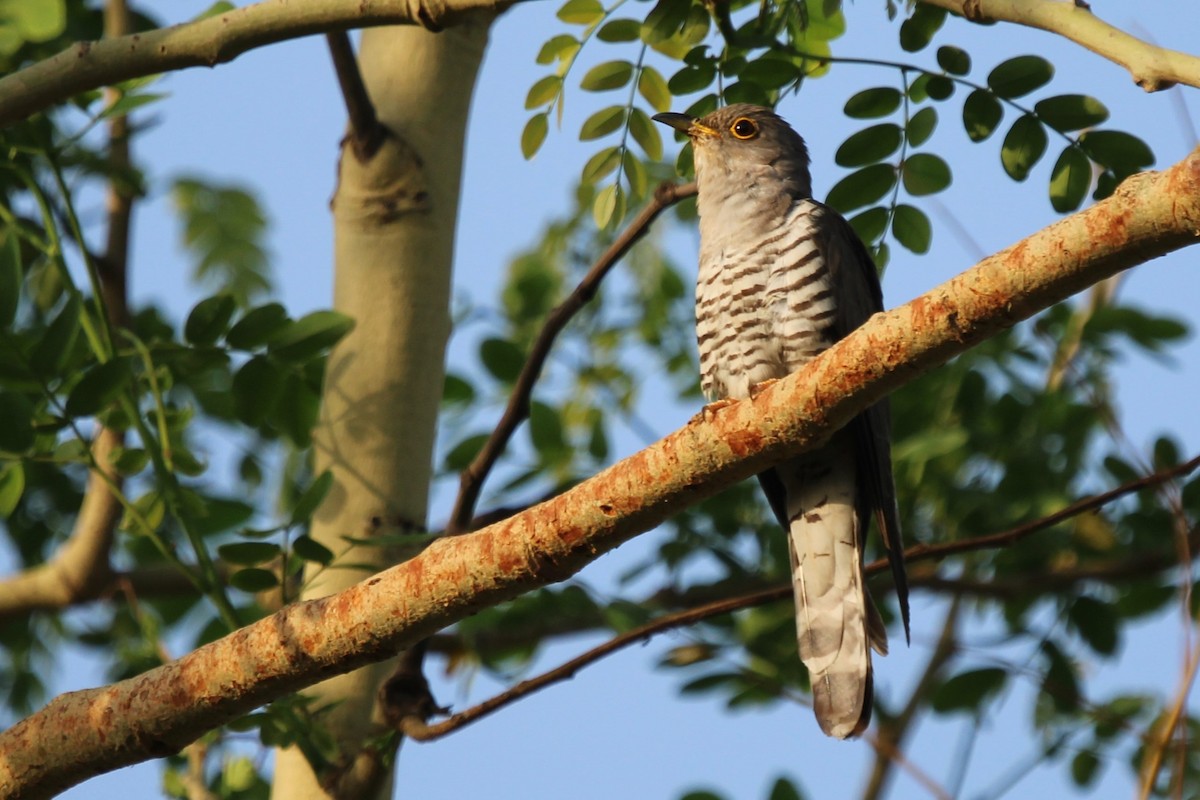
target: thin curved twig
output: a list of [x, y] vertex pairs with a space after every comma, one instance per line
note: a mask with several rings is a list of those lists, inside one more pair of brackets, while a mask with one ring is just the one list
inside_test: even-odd
[[374, 105], [367, 90], [348, 34], [344, 31], [335, 31], [325, 34], [327, 43], [347, 112], [350, 132], [347, 138], [354, 154], [361, 161], [367, 160], [376, 153], [383, 141], [386, 131], [378, 119]]
[[[549, 671], [520, 683], [491, 698], [435, 724], [430, 724], [420, 716], [410, 715], [401, 719], [398, 727], [406, 736], [421, 741], [434, 740], [472, 723], [536, 691], [571, 678], [581, 669], [632, 644], [645, 641], [659, 633], [721, 615], [790, 597], [793, 589], [789, 583], [742, 595], [704, 603], [695, 607], [668, 614], [613, 638]], [[1079, 514], [1089, 511], [1127, 495], [1189, 473], [1200, 466], [1200, 455], [1187, 462], [1129, 482], [1107, 492], [1082, 499], [1048, 516], [996, 534], [935, 546], [917, 545], [906, 550], [905, 559], [908, 563], [939, 559], [951, 554], [1004, 547]], [[883, 573], [888, 567], [887, 559], [880, 559], [866, 566], [868, 574]], [[911, 582], [914, 587], [922, 586], [922, 576], [914, 576]], [[1167, 558], [1161, 566], [1170, 566], [1175, 560]]]
[[696, 193], [695, 183], [681, 184], [663, 183], [655, 191], [652, 197], [630, 224], [596, 260], [585, 276], [567, 298], [550, 312], [534, 343], [511, 392], [508, 403], [496, 427], [481, 450], [460, 476], [460, 488], [446, 528], [447, 535], [467, 533], [483, 483], [506, 447], [517, 427], [529, 416], [531, 394], [557, 337], [576, 313], [593, 298], [606, 275], [635, 243], [643, 237], [660, 214], [675, 203]]

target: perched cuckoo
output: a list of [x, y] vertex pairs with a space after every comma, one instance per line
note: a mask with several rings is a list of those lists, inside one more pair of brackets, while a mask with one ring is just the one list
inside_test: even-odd
[[[754, 385], [792, 373], [882, 309], [882, 296], [875, 265], [861, 240], [841, 215], [813, 199], [805, 141], [783, 120], [767, 108], [738, 103], [697, 119], [678, 113], [659, 114], [653, 118], [686, 134], [693, 144], [701, 238], [696, 313], [702, 389], [710, 400], [748, 397]], [[775, 515], [788, 533], [800, 657], [810, 673], [816, 717], [825, 734], [841, 738], [860, 734], [870, 721], [872, 702], [871, 648], [886, 655], [887, 633], [864, 585], [863, 544], [870, 518], [875, 515], [891, 565], [906, 634], [909, 630], [907, 589], [890, 454], [890, 422], [887, 402], [879, 402], [823, 444], [758, 476]]]

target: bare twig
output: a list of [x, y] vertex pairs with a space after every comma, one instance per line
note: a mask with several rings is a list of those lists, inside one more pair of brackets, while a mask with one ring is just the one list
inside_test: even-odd
[[[1200, 664], [1200, 645], [1196, 645], [1189, 654], [1176, 696], [1168, 713], [1154, 724], [1155, 729], [1148, 731], [1145, 736], [1145, 754], [1139, 790], [1139, 800], [1146, 800], [1151, 796], [1167, 750], [1184, 714]], [[1181, 765], [1180, 769], [1187, 768]]]
[[928, 557], [940, 558], [956, 553], [1002, 546], [1013, 543], [1033, 533], [1085, 512], [1102, 506], [1122, 496], [1186, 475], [1200, 467], [1200, 455], [1184, 463], [1168, 468], [1129, 482], [1104, 493], [1084, 498], [1051, 515], [996, 534], [937, 545], [917, 545], [906, 550], [906, 560], [922, 560]]
[[[875, 800], [883, 795], [894, 765], [908, 770], [919, 782], [924, 773], [914, 773], [902, 750], [904, 740], [922, 704], [956, 651], [956, 629], [961, 600], [955, 596], [943, 622], [941, 634], [929, 657], [921, 676], [914, 687], [904, 708], [894, 717], [880, 717], [872, 742], [876, 755], [867, 785], [862, 795], [863, 800]], [[951, 797], [944, 788], [931, 781], [924, 784], [931, 794], [940, 797]]]
[[1094, 15], [1088, 3], [1053, 0], [921, 0], [926, 4], [946, 9], [974, 21], [1005, 21], [1058, 34], [1127, 69], [1137, 85], [1149, 92], [1159, 91], [1180, 83], [1200, 88], [1200, 58], [1189, 54], [1156, 46], [1133, 36], [1105, 22]]
[[529, 416], [531, 394], [555, 340], [573, 316], [594, 297], [602, 280], [631, 247], [648, 231], [650, 226], [663, 211], [675, 203], [696, 193], [695, 183], [680, 185], [664, 183], [657, 188], [652, 198], [622, 233], [595, 262], [578, 285], [565, 300], [551, 311], [533, 345], [513, 388], [506, 408], [496, 427], [477, 456], [460, 476], [460, 488], [447, 527], [447, 533], [452, 535], [467, 532], [483, 484], [518, 426]]
[[378, 149], [386, 133], [377, 116], [374, 105], [365, 86], [349, 36], [345, 31], [336, 31], [325, 34], [338, 81], [347, 110], [350, 129], [349, 142], [356, 157], [361, 161], [369, 159]]
[[[659, 633], [743, 609], [791, 597], [793, 589], [789, 583], [750, 593], [703, 603], [695, 607], [668, 614], [614, 638], [545, 673], [524, 681], [481, 703], [435, 724], [409, 717], [403, 728], [404, 734], [421, 742], [437, 739], [493, 713], [539, 690], [571, 678], [581, 669], [634, 643], [645, 641]], [[939, 559], [951, 554], [1004, 547], [1065, 520], [1127, 495], [1190, 472], [1200, 465], [1200, 455], [1187, 463], [1129, 482], [1108, 492], [1083, 499], [1051, 515], [997, 534], [937, 546], [916, 545], [905, 552], [907, 563]], [[897, 719], [895, 735], [880, 736], [893, 745], [889, 753], [895, 753], [920, 699], [940, 668], [953, 653], [952, 626], [956, 604], [947, 619], [942, 638], [906, 708]], [[882, 573], [890, 567], [887, 559], [880, 559], [866, 566], [868, 574]], [[927, 576], [912, 577], [911, 586], [925, 585]], [[1042, 583], [1023, 582], [1026, 593], [1030, 584], [1042, 587]], [[1167, 559], [1159, 568], [1165, 568], [1175, 562]], [[937, 580], [928, 575], [930, 584]], [[885, 774], [878, 779], [881, 787]], [[1124, 562], [1115, 567], [1123, 570]], [[869, 789], [866, 797], [874, 796]]]
[[433, 725], [411, 723], [404, 728], [405, 734], [418, 741], [431, 741], [478, 720], [538, 690], [571, 678], [581, 669], [634, 643], [645, 641], [657, 633], [684, 626], [715, 616], [778, 599], [791, 591], [789, 586], [765, 590], [749, 595], [738, 597], [667, 615], [614, 638], [547, 672], [519, 684], [484, 702]]

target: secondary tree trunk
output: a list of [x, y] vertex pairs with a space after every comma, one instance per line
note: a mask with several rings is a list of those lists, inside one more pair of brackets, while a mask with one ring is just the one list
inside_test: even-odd
[[[442, 391], [444, 350], [449, 330], [451, 271], [464, 142], [470, 101], [493, 15], [482, 12], [437, 35], [414, 26], [369, 29], [363, 33], [358, 62], [379, 119], [390, 133], [376, 152], [362, 159], [344, 142], [332, 206], [335, 226], [335, 308], [356, 318], [357, 327], [330, 356], [319, 426], [315, 433], [317, 474], [332, 469], [334, 486], [314, 519], [312, 536], [338, 554], [346, 550], [345, 536], [360, 538], [411, 531], [424, 527], [437, 415]], [[298, 749], [278, 751], [273, 796], [279, 800], [352, 796], [357, 800], [390, 796], [391, 772], [380, 767], [380, 755], [362, 744], [384, 730], [376, 707], [376, 692], [392, 666], [384, 663], [332, 679], [309, 689], [315, 707], [337, 704], [322, 720], [329, 726], [342, 754], [335, 785], [322, 788]], [[304, 599], [332, 594], [368, 576], [359, 564], [382, 570], [396, 561], [395, 550], [384, 547], [356, 547], [341, 559], [354, 567], [326, 569], [303, 590]]]

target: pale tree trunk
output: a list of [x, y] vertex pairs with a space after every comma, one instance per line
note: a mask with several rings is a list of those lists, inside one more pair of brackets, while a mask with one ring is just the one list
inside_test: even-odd
[[[449, 328], [451, 269], [464, 143], [470, 100], [493, 14], [481, 12], [436, 35], [413, 25], [365, 30], [359, 54], [360, 69], [379, 119], [390, 133], [375, 152], [365, 158], [343, 143], [333, 207], [335, 230], [335, 308], [355, 318], [357, 327], [335, 350], [329, 360], [320, 421], [315, 433], [317, 474], [331, 469], [336, 481], [314, 520], [312, 536], [338, 554], [346, 550], [345, 536], [360, 538], [418, 530], [425, 522], [437, 414], [442, 391], [444, 350]], [[322, 719], [339, 743], [344, 760], [336, 772], [336, 786], [321, 787], [297, 748], [277, 752], [273, 797], [284, 800], [341, 796], [364, 800], [391, 795], [391, 773], [364, 741], [384, 731], [376, 705], [377, 689], [393, 665], [384, 662], [326, 681], [306, 691], [317, 707], [338, 704]], [[336, 569], [336, 563], [304, 587], [305, 600], [332, 594], [366, 578], [361, 568]], [[356, 547], [343, 558], [346, 563], [384, 569], [396, 561], [395, 551], [388, 548]]]

